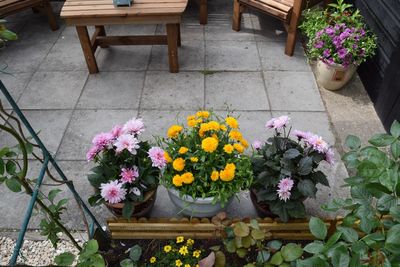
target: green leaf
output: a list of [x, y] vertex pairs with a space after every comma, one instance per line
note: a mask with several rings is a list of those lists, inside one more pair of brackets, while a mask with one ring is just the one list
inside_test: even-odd
[[353, 169], [357, 168], [358, 164], [359, 164], [358, 155], [356, 152], [351, 151], [346, 153], [342, 156], [342, 159], [345, 163], [348, 168]]
[[307, 157], [302, 158], [299, 162], [298, 171], [299, 174], [304, 176], [310, 174], [310, 173], [312, 170], [312, 165], [313, 163], [312, 158], [307, 156]]
[[5, 171], [5, 165], [3, 159], [0, 158], [0, 175], [3, 175]]
[[270, 252], [266, 250], [260, 250], [257, 255], [257, 257], [256, 261], [258, 264], [265, 263], [269, 260], [270, 256]]
[[14, 161], [10, 160], [8, 161], [7, 161], [6, 165], [6, 169], [7, 173], [11, 175], [15, 174], [16, 169], [16, 165]]
[[283, 156], [284, 158], [291, 159], [298, 157], [300, 154], [300, 153], [297, 149], [293, 148], [290, 149], [287, 150], [287, 152], [286, 150]]
[[366, 178], [373, 178], [377, 177], [380, 173], [380, 171], [376, 164], [371, 161], [365, 160], [358, 165], [357, 170], [358, 168], [358, 173], [361, 177]]
[[236, 254], [241, 258], [244, 258], [247, 254], [247, 249], [243, 248], [240, 248], [236, 250]]
[[385, 248], [392, 253], [396, 255], [399, 255], [400, 253], [400, 224], [396, 224], [398, 225], [394, 225], [391, 229], [388, 230], [385, 244]]
[[89, 256], [94, 254], [98, 252], [99, 247], [97, 241], [93, 239], [91, 240], [89, 240], [85, 245], [83, 250], [85, 252], [80, 254], [82, 255], [83, 253], [85, 256]]
[[387, 134], [377, 134], [373, 136], [368, 142], [375, 146], [380, 147], [388, 146], [396, 140], [397, 139], [392, 136]]
[[353, 228], [349, 227], [338, 226], [337, 229], [339, 231], [342, 233], [342, 236], [344, 240], [350, 243], [356, 242], [358, 239], [358, 234]]
[[296, 265], [298, 267], [328, 267], [330, 266], [327, 261], [322, 259], [317, 256], [316, 256], [303, 260], [297, 260]]
[[62, 190], [60, 189], [55, 189], [51, 190], [48, 194], [48, 198], [52, 203], [54, 200], [54, 199], [58, 193], [62, 192]]
[[133, 204], [129, 201], [126, 201], [124, 204], [122, 211], [122, 216], [127, 219], [130, 219], [132, 214], [133, 214], [134, 208]]
[[11, 179], [7, 179], [5, 183], [6, 183], [7, 186], [11, 191], [16, 192], [20, 192], [21, 190], [21, 185], [18, 179], [14, 178], [9, 178]]
[[308, 244], [304, 247], [304, 251], [311, 254], [318, 254], [322, 252], [324, 248], [324, 244], [319, 241], [315, 241], [313, 242]]
[[377, 209], [382, 212], [386, 212], [390, 210], [390, 208], [396, 205], [398, 201], [399, 200], [395, 197], [391, 195], [386, 194], [377, 200]]
[[138, 245], [137, 244], [131, 248], [129, 255], [130, 259], [135, 262], [139, 261], [140, 258], [142, 254], [142, 248]]
[[399, 138], [400, 136], [400, 123], [396, 120], [394, 120], [391, 126], [390, 131], [391, 135], [396, 138]]
[[132, 260], [128, 258], [123, 260], [120, 262], [120, 267], [134, 267], [134, 264]]
[[329, 250], [335, 245], [336, 245], [336, 244], [341, 237], [342, 235], [342, 233], [338, 231], [337, 231], [329, 238], [324, 247], [324, 252], [328, 251]]
[[271, 264], [275, 265], [279, 265], [283, 263], [283, 259], [282, 255], [280, 251], [279, 251], [275, 253], [272, 257], [270, 261]]
[[348, 267], [350, 262], [350, 257], [346, 247], [342, 246], [338, 246], [333, 252], [332, 257], [332, 263], [334, 267]]
[[394, 159], [398, 159], [400, 156], [400, 141], [398, 140], [396, 141], [395, 142], [391, 144], [390, 148], [392, 155]]
[[309, 223], [309, 227], [312, 234], [317, 238], [323, 240], [326, 238], [327, 234], [327, 228], [324, 222], [320, 219], [316, 217], [311, 217]]
[[230, 253], [234, 253], [236, 252], [236, 248], [235, 241], [233, 238], [233, 240], [229, 240], [225, 242], [225, 246], [226, 250]]
[[250, 219], [250, 226], [254, 229], [259, 229], [257, 230], [261, 229], [259, 227], [258, 221], [256, 219], [252, 219], [251, 221]]
[[399, 175], [398, 174], [397, 170], [393, 169], [388, 169], [384, 172], [383, 172], [379, 178], [379, 182], [383, 185], [391, 191], [389, 192], [393, 192], [397, 183]]
[[271, 242], [270, 240], [267, 244], [267, 247], [273, 250], [277, 250], [275, 251], [279, 250], [282, 246], [282, 242], [278, 240], [273, 240]]
[[329, 186], [329, 182], [326, 175], [321, 171], [318, 171], [312, 174], [312, 179], [317, 183], [319, 183], [326, 186]]
[[256, 240], [263, 240], [265, 237], [265, 231], [260, 229], [253, 229], [251, 232], [251, 237], [252, 237]]
[[236, 223], [233, 229], [236, 236], [239, 237], [244, 237], [249, 235], [250, 233], [250, 229], [247, 225], [247, 224], [243, 222], [240, 222]]
[[348, 135], [346, 138], [345, 143], [346, 146], [352, 150], [356, 150], [360, 148], [361, 144], [361, 140], [356, 136], [352, 135]]
[[398, 206], [393, 206], [390, 208], [389, 213], [393, 218], [395, 220], [398, 222], [400, 222], [400, 205], [396, 205]]
[[288, 244], [282, 247], [281, 251], [284, 261], [289, 262], [293, 261], [301, 257], [303, 253], [303, 250], [300, 245], [293, 243], [288, 243]]
[[102, 201], [101, 203], [102, 197], [99, 195], [96, 195], [92, 196], [88, 198], [88, 203], [91, 204], [89, 205], [93, 207], [102, 203]]
[[64, 253], [57, 255], [54, 260], [57, 266], [71, 266], [73, 263], [75, 259], [75, 255], [69, 252], [64, 252]]
[[62, 200], [58, 201], [57, 206], [56, 204], [57, 209], [59, 209], [67, 204], [69, 200], [67, 199], [60, 199]]
[[315, 198], [317, 190], [316, 186], [315, 185], [311, 180], [306, 179], [304, 180], [300, 180], [300, 182], [298, 184], [298, 189], [304, 196], [308, 197]]

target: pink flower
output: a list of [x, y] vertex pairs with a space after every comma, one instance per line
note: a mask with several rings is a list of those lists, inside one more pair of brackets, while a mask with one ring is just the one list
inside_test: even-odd
[[285, 201], [285, 202], [290, 199], [291, 193], [290, 191], [279, 191], [278, 189], [278, 196], [280, 199], [281, 200]]
[[86, 155], [86, 158], [88, 162], [93, 160], [99, 151], [98, 147], [96, 146], [92, 146], [88, 151]]
[[116, 180], [105, 184], [103, 182], [100, 187], [101, 192], [101, 196], [108, 202], [112, 204], [115, 204], [120, 202], [124, 200], [127, 192], [126, 189], [122, 188], [122, 184]]
[[123, 132], [126, 134], [133, 134], [138, 135], [144, 132], [145, 128], [144, 124], [142, 120], [143, 119], [132, 119], [130, 120], [124, 124], [123, 128]]
[[155, 167], [161, 168], [165, 167], [166, 163], [166, 160], [164, 154], [164, 150], [159, 147], [153, 147], [149, 149], [148, 154], [150, 158], [152, 161], [152, 166]]
[[307, 140], [309, 138], [313, 135], [311, 132], [305, 132], [298, 130], [294, 130], [293, 133], [293, 135], [297, 137], [299, 140], [303, 139]]
[[326, 152], [325, 156], [325, 160], [332, 166], [335, 162], [334, 157], [334, 152], [332, 148], [329, 148]]
[[121, 171], [121, 175], [120, 173], [121, 178], [121, 182], [124, 183], [131, 183], [135, 181], [139, 176], [139, 171], [137, 166], [133, 166], [133, 168], [122, 168]]
[[286, 177], [286, 178], [280, 180], [279, 184], [278, 185], [278, 191], [277, 189], [278, 196], [280, 199], [281, 200], [285, 201], [285, 202], [290, 199], [291, 193], [292, 192], [290, 192], [294, 184], [294, 182], [290, 177]]
[[258, 140], [255, 140], [252, 144], [252, 146], [253, 148], [259, 150], [257, 149], [261, 149], [262, 145], [262, 142]]
[[317, 135], [313, 135], [306, 139], [306, 142], [315, 150], [321, 153], [326, 153], [329, 147], [327, 143], [321, 137]]
[[127, 149], [131, 154], [136, 155], [137, 151], [135, 150], [139, 148], [138, 142], [139, 144], [139, 140], [137, 139], [132, 135], [126, 134], [124, 134], [119, 137], [118, 138], [114, 144], [116, 148], [116, 152], [119, 153], [123, 151], [125, 149]]
[[110, 144], [113, 139], [113, 137], [111, 133], [103, 133], [105, 132], [97, 134], [94, 138], [93, 137], [92, 144], [95, 146], [100, 150], [106, 147]]
[[114, 139], [118, 138], [123, 132], [122, 128], [124, 128], [120, 125], [115, 125], [117, 126], [114, 126], [110, 133], [112, 134], [110, 135], [112, 135]]
[[267, 122], [265, 126], [267, 129], [271, 129], [274, 128], [274, 121], [277, 119], [273, 118], [268, 121]]
[[268, 129], [272, 129], [272, 128], [277, 130], [281, 129], [286, 126], [290, 119], [288, 116], [284, 115], [277, 118], [273, 118], [268, 121], [267, 122], [265, 126]]

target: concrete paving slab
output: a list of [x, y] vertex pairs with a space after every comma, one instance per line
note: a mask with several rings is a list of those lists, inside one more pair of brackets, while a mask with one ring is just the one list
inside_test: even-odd
[[[32, 73], [21, 73], [15, 74], [9, 75], [11, 74], [5, 74], [1, 73], [0, 75], [0, 79], [3, 83], [15, 101], [16, 103], [19, 100], [26, 87], [30, 80], [32, 76]], [[0, 99], [4, 108], [8, 109], [12, 107], [10, 105], [2, 93], [0, 93]]]
[[264, 13], [259, 12], [252, 10], [251, 22], [255, 33], [255, 37], [256, 41], [280, 42], [286, 42], [287, 34], [282, 22], [275, 18]]
[[26, 89], [17, 104], [23, 109], [74, 109], [87, 78], [87, 72], [83, 71], [46, 72], [40, 71], [34, 74]]
[[77, 105], [77, 109], [95, 109], [99, 108], [104, 109], [138, 109], [144, 81], [144, 72], [105, 72], [100, 74], [89, 75], [87, 82]]
[[213, 74], [205, 76], [206, 88], [206, 108], [217, 110], [226, 110], [227, 106], [234, 110], [269, 110], [269, 101], [267, 97], [261, 72], [218, 72]]
[[80, 43], [76, 42], [72, 42], [68, 40], [59, 39], [55, 45], [54, 45], [49, 53], [43, 61], [39, 69], [43, 71], [66, 71], [87, 70], [87, 68], [85, 60]]
[[[199, 23], [200, 22], [191, 20], [187, 22], [183, 24], [181, 24], [181, 36], [182, 42], [189, 41], [200, 40], [204, 40], [204, 28], [205, 26], [199, 24]], [[156, 35], [166, 35], [166, 29], [165, 25], [158, 24], [157, 26]], [[190, 17], [190, 19], [193, 19], [193, 17]]]
[[64, 137], [57, 155], [57, 160], [85, 160], [86, 153], [91, 145], [91, 141], [96, 134], [103, 132], [110, 131], [114, 125], [123, 123], [132, 118], [137, 116], [137, 110], [76, 110], [73, 115]]
[[118, 46], [100, 49], [98, 54], [97, 59], [98, 66], [100, 71], [115, 71], [138, 70], [146, 70], [149, 61], [151, 46], [147, 45], [148, 46]]
[[26, 23], [22, 29], [18, 34], [18, 42], [28, 43], [28, 42], [37, 44], [42, 42], [47, 43], [55, 43], [59, 37], [61, 30], [53, 31], [50, 29], [48, 21], [38, 17], [36, 17], [26, 21]]
[[231, 23], [227, 24], [213, 25], [206, 25], [205, 30], [205, 40], [230, 41], [255, 41], [254, 31], [252, 28], [251, 20], [247, 20], [247, 23], [243, 22], [242, 24], [241, 31], [237, 32], [232, 29]]
[[181, 72], [176, 74], [163, 71], [148, 71], [146, 77], [141, 105], [141, 109], [172, 110], [190, 110], [204, 107], [204, 76], [199, 72]]
[[260, 60], [258, 56], [256, 42], [223, 41], [206, 41], [206, 69], [213, 70], [220, 70], [249, 71], [260, 70]]
[[304, 111], [323, 111], [325, 110], [318, 90], [312, 74], [308, 72], [293, 72], [287, 71], [281, 72], [273, 71], [264, 72], [264, 77], [267, 90], [271, 105], [271, 110], [281, 110]]

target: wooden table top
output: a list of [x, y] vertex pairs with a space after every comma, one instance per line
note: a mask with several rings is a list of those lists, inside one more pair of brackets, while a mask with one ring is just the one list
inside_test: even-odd
[[112, 0], [66, 0], [61, 12], [60, 16], [65, 19], [99, 18], [113, 17], [114, 18], [128, 18], [148, 16], [166, 16], [181, 15], [186, 7], [188, 0], [133, 0], [133, 3], [131, 7], [114, 7]]

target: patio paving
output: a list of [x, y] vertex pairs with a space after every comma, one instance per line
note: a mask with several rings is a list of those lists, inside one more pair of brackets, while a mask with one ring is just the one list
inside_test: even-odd
[[[174, 74], [168, 73], [167, 50], [166, 46], [154, 46], [116, 47], [98, 50], [97, 54], [100, 73], [92, 75], [88, 74], [82, 51], [74, 29], [67, 27], [60, 20], [61, 28], [55, 32], [50, 31], [45, 18], [28, 12], [8, 18], [11, 28], [19, 34], [20, 39], [0, 52], [0, 64], [6, 63], [13, 76], [0, 74], [2, 80], [40, 135], [84, 199], [93, 191], [85, 178], [92, 165], [85, 161], [85, 154], [95, 133], [109, 130], [113, 125], [122, 123], [131, 118], [138, 116], [143, 118], [147, 126], [144, 136], [151, 139], [153, 135], [165, 135], [168, 126], [198, 109], [208, 108], [223, 114], [227, 107], [236, 111], [240, 116], [241, 127], [247, 140], [266, 139], [269, 134], [264, 129], [265, 122], [273, 116], [288, 113], [295, 128], [316, 132], [325, 138], [330, 144], [335, 145], [335, 138], [331, 130], [328, 115], [301, 45], [297, 45], [294, 57], [284, 56], [285, 34], [280, 23], [264, 15], [256, 13], [244, 13], [242, 31], [238, 33], [231, 30], [232, 1], [222, 0], [210, 0], [209, 5], [209, 22], [206, 26], [198, 25], [197, 6], [190, 4], [183, 19], [182, 30], [182, 46], [179, 50], [180, 73]], [[307, 200], [307, 207], [312, 214], [326, 215], [319, 210], [319, 205], [329, 199], [345, 196], [347, 192], [340, 187], [347, 173], [337, 155], [337, 163], [331, 168], [325, 167], [332, 187], [319, 190], [317, 200]], [[20, 225], [27, 200], [26, 196], [17, 196], [1, 186], [0, 214], [8, 218], [0, 221], [0, 229], [17, 229]], [[115, 34], [159, 34], [165, 32], [162, 25], [144, 25], [140, 26], [109, 26], [106, 31]], [[169, 202], [165, 189], [161, 188], [152, 216], [175, 216], [177, 211]], [[227, 211], [232, 216], [256, 216], [247, 194], [242, 194], [240, 202], [235, 201]], [[71, 208], [66, 216], [68, 226], [82, 229], [83, 225], [71, 199]], [[111, 215], [104, 208], [99, 207], [94, 210], [103, 220]], [[0, 146], [12, 142], [0, 133]], [[34, 176], [39, 167], [34, 163], [31, 172]], [[34, 219], [29, 227], [36, 229], [38, 220]], [[56, 9], [60, 10], [62, 3], [53, 3]]]

